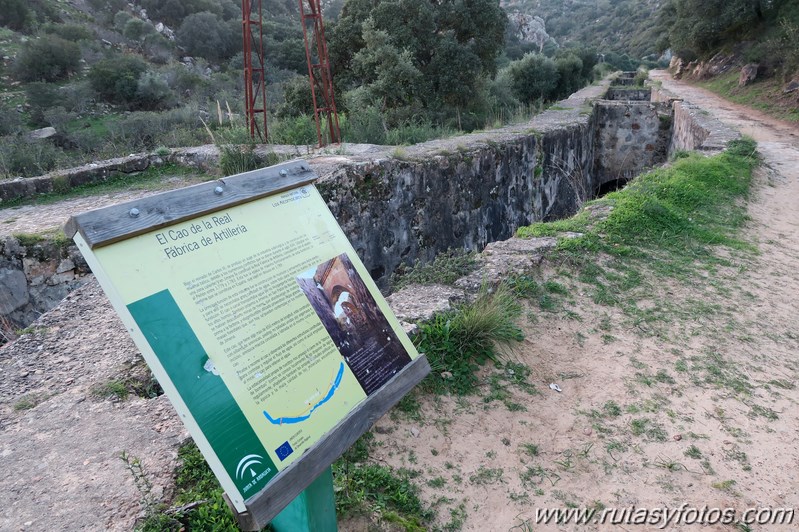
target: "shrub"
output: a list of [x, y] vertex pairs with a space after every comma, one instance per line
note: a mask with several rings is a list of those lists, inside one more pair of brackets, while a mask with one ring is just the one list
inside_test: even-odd
[[37, 82], [28, 84], [25, 88], [26, 101], [30, 108], [30, 121], [33, 126], [40, 127], [46, 125], [45, 114], [48, 109], [62, 105], [62, 96], [57, 87], [46, 83]]
[[[385, 135], [385, 143], [388, 145], [411, 145], [427, 141], [432, 139], [443, 138], [454, 135], [456, 133], [453, 129], [435, 126], [430, 121], [424, 120], [419, 120], [415, 121], [408, 121], [388, 130]], [[472, 129], [465, 126], [463, 128]]]
[[347, 115], [346, 126], [342, 132], [343, 136], [348, 142], [357, 143], [386, 144], [386, 129], [385, 120], [381, 112], [376, 106], [371, 105], [366, 107], [360, 108], [356, 106], [350, 106], [354, 111]]
[[28, 27], [32, 19], [32, 14], [29, 9], [26, 0], [0, 0], [0, 26], [7, 27], [15, 31], [21, 31]]
[[135, 104], [138, 87], [139, 77], [147, 70], [146, 62], [138, 56], [125, 54], [105, 59], [92, 66], [88, 76], [92, 87], [102, 98], [112, 103], [127, 104]]
[[148, 71], [142, 74], [138, 79], [136, 93], [136, 99], [137, 107], [148, 110], [152, 110], [168, 106], [173, 98], [173, 95], [167, 83], [163, 77], [157, 73]]
[[89, 28], [75, 24], [58, 24], [48, 23], [41, 29], [45, 33], [55, 35], [68, 41], [77, 42], [83, 40], [90, 40], [94, 38], [94, 33]]
[[77, 44], [53, 35], [45, 35], [37, 39], [26, 42], [17, 55], [13, 68], [14, 77], [19, 80], [29, 82], [38, 81], [53, 82], [67, 77], [78, 68], [81, 55], [80, 49]]
[[236, 34], [231, 31], [231, 27], [214, 14], [209, 12], [203, 12], [190, 15], [184, 19], [176, 33], [178, 43], [185, 48], [188, 54], [205, 58], [211, 60], [217, 60], [229, 57], [235, 52], [234, 48], [239, 44], [235, 38]]
[[145, 36], [156, 33], [155, 27], [150, 23], [137, 18], [131, 18], [125, 22], [122, 32], [125, 38], [136, 41], [142, 40]]
[[220, 168], [224, 176], [234, 175], [257, 169], [265, 165], [254, 151], [254, 144], [241, 145], [243, 146], [229, 145], [220, 146], [221, 153], [220, 156]]
[[3, 118], [0, 121], [0, 137], [17, 133], [21, 130], [21, 119], [19, 113], [14, 109], [8, 106], [3, 102], [0, 101], [0, 116]]
[[572, 53], [567, 53], [566, 55], [557, 58], [555, 62], [558, 74], [557, 78], [558, 82], [554, 94], [554, 99], [563, 98], [568, 96], [580, 89], [585, 81], [582, 76], [583, 64], [581, 59]]
[[63, 152], [52, 144], [46, 141], [39, 141], [30, 143], [21, 138], [9, 139], [7, 138], [0, 142], [0, 175], [7, 177], [31, 177], [43, 174], [55, 168], [66, 158]]
[[437, 255], [433, 261], [425, 264], [418, 261], [409, 267], [401, 267], [392, 277], [392, 287], [397, 290], [412, 284], [419, 284], [423, 285], [438, 284], [452, 285], [455, 281], [473, 271], [476, 267], [475, 252], [463, 249], [450, 249]]
[[313, 116], [305, 115], [302, 115], [291, 118], [287, 118], [280, 120], [274, 120], [268, 124], [269, 132], [269, 142], [276, 144], [305, 145], [316, 144], [318, 140], [315, 121]]
[[548, 100], [554, 96], [558, 83], [558, 72], [555, 62], [551, 59], [539, 54], [527, 54], [522, 59], [512, 62], [507, 68], [507, 75], [509, 75], [515, 96], [523, 103], [531, 103], [539, 99]]

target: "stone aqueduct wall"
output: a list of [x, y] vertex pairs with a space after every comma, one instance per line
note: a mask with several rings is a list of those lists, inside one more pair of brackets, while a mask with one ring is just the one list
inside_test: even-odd
[[[606, 181], [625, 177], [626, 168], [609, 168], [607, 153], [618, 149], [643, 150], [644, 154], [662, 153], [667, 149], [715, 151], [737, 135], [686, 102], [676, 101], [657, 89], [652, 91], [652, 101], [666, 103], [602, 101], [608, 83], [586, 88], [525, 124], [449, 139], [432, 141], [392, 152], [385, 148], [369, 147], [356, 156], [318, 157], [309, 161], [321, 176], [317, 185], [332, 211], [380, 287], [387, 288], [391, 273], [402, 263], [431, 260], [438, 253], [452, 247], [482, 250], [488, 243], [509, 238], [519, 226], [570, 216]], [[74, 246], [63, 243], [6, 237], [0, 244], [0, 323], [21, 328], [59, 301], [80, 283], [80, 277], [89, 271]], [[0, 200], [8, 198], [12, 188], [35, 186], [36, 191], [53, 190], [53, 182], [85, 182], [92, 177], [173, 160], [198, 166], [211, 166], [216, 155], [212, 147], [177, 151], [167, 158], [143, 155], [67, 171], [55, 176], [39, 178], [34, 184], [17, 184], [0, 190]], [[673, 110], [671, 136], [665, 135], [661, 115], [669, 105]], [[647, 150], [648, 139], [658, 147]]]

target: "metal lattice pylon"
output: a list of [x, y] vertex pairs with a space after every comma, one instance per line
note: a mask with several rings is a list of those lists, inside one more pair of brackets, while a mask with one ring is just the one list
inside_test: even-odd
[[340, 143], [341, 138], [326, 42], [324, 32], [321, 8], [319, 0], [299, 0], [300, 13], [303, 30], [314, 111], [318, 137], [320, 147], [330, 143]]
[[251, 138], [259, 138], [263, 142], [267, 142], [268, 138], [267, 124], [265, 80], [265, 61], [263, 43], [263, 29], [262, 0], [242, 0], [242, 19], [244, 70], [245, 108], [246, 119]]

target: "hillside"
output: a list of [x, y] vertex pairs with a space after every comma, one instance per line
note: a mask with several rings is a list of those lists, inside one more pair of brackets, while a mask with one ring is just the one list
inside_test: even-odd
[[517, 11], [537, 15], [544, 19], [547, 31], [560, 45], [593, 47], [600, 53], [606, 54], [610, 53], [629, 56], [634, 62], [646, 57], [654, 60], [659, 56], [657, 43], [659, 35], [657, 24], [657, 11], [663, 4], [663, 0], [502, 0], [503, 7], [509, 11]]

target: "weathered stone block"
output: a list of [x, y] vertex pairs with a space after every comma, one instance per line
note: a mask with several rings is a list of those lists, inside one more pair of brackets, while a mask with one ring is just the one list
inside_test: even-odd
[[3, 269], [0, 273], [0, 314], [8, 314], [25, 306], [29, 300], [29, 295], [27, 279], [21, 270]]

